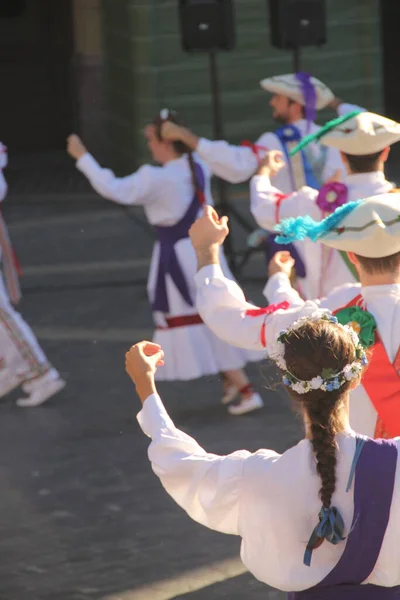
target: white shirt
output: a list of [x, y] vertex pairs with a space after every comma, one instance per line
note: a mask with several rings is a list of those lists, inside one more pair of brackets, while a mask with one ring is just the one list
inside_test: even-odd
[[[199, 156], [207, 163], [214, 174], [232, 183], [238, 183], [248, 180], [258, 168], [258, 159], [250, 148], [231, 145], [224, 141], [211, 141], [201, 137], [196, 150]], [[344, 168], [338, 149], [328, 148], [322, 175], [323, 182], [329, 180], [338, 170], [344, 173]], [[255, 144], [270, 150], [283, 150], [282, 145], [278, 137], [273, 132], [267, 132], [260, 136]], [[294, 192], [288, 169], [282, 170], [274, 177], [274, 185], [285, 193]], [[302, 138], [308, 133], [315, 133], [321, 129], [317, 124], [311, 123], [310, 129], [307, 133], [307, 122], [304, 118], [292, 124], [299, 129]], [[357, 106], [344, 103], [338, 107], [338, 114], [343, 115], [354, 110], [364, 110]], [[308, 148], [316, 159], [320, 156], [321, 150], [317, 143], [312, 143]]]
[[[185, 155], [175, 160], [170, 161], [162, 166], [144, 165], [134, 173], [125, 177], [116, 177], [112, 171], [101, 167], [90, 154], [87, 153], [77, 161], [76, 166], [89, 180], [93, 188], [102, 196], [125, 206], [142, 205], [149, 222], [154, 225], [168, 226], [173, 225], [181, 219], [189, 206], [194, 194], [192, 179], [188, 159]], [[208, 167], [194, 155], [195, 161], [199, 163], [203, 170], [205, 178], [205, 199], [207, 204], [212, 204], [212, 199], [210, 185], [210, 175]]]
[[[304, 302], [292, 287], [286, 275], [277, 274], [270, 278], [264, 291], [271, 303], [277, 304], [286, 300], [292, 306], [288, 311], [280, 310], [269, 315], [249, 316], [245, 310], [254, 309], [245, 299], [242, 291], [236, 283], [225, 278], [218, 265], [210, 265], [200, 270], [196, 276], [197, 295], [196, 304], [198, 311], [204, 321], [217, 336], [235, 346], [255, 350], [272, 347], [281, 331], [285, 329], [294, 321], [303, 316], [310, 315], [319, 308], [332, 310], [336, 310], [346, 305], [361, 292], [368, 311], [375, 317], [379, 333], [389, 358], [393, 362], [400, 345], [400, 284], [385, 286], [372, 286], [361, 288], [360, 284], [350, 284], [334, 290], [326, 299]], [[350, 407], [350, 424], [356, 432], [374, 437], [377, 413], [364, 387], [360, 385], [352, 392]]]
[[[250, 183], [251, 205], [251, 211], [259, 226], [269, 231], [273, 230], [279, 221], [288, 218], [308, 215], [316, 221], [320, 221], [325, 216], [316, 203], [318, 191], [309, 187], [303, 187], [298, 191], [290, 194], [282, 200], [277, 209], [277, 202], [282, 195], [282, 191], [273, 186], [268, 176], [253, 176]], [[299, 278], [299, 285], [303, 297], [307, 299], [318, 298], [326, 295], [334, 288], [349, 282], [355, 282], [356, 280], [338, 251], [326, 247], [321, 244], [317, 245], [309, 239], [294, 244], [305, 265], [306, 273], [306, 278]], [[353, 201], [379, 194], [389, 192], [394, 186], [387, 181], [383, 172], [375, 172], [347, 175], [342, 182], [348, 187], [348, 201]]]
[[[335, 546], [325, 541], [313, 554], [310, 568], [303, 564], [303, 556], [307, 542], [317, 522], [321, 503], [318, 494], [321, 482], [316, 472], [315, 461], [309, 441], [304, 440], [281, 455], [271, 450], [262, 449], [253, 454], [243, 449], [227, 456], [210, 455], [192, 438], [175, 427], [158, 396], [153, 394], [146, 401], [137, 418], [142, 429], [152, 439], [148, 453], [154, 471], [169, 494], [195, 521], [220, 532], [242, 536], [241, 557], [246, 567], [260, 580], [273, 587], [287, 591], [300, 591], [318, 584], [337, 563], [346, 545], [346, 541]], [[396, 477], [394, 492], [389, 521], [380, 554], [373, 571], [366, 582], [382, 586], [400, 585], [400, 544], [398, 532], [400, 525], [400, 480]], [[353, 517], [353, 485], [349, 492], [345, 491], [355, 450], [355, 433], [350, 430], [336, 437], [339, 446], [336, 474], [338, 479], [331, 503], [339, 509], [344, 521], [347, 536]]]

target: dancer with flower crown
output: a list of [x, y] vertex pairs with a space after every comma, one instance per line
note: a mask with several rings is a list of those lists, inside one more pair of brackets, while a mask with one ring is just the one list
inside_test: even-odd
[[[357, 335], [348, 327], [341, 325], [336, 318], [308, 303], [302, 312], [304, 318], [292, 324], [290, 311], [277, 311], [267, 323], [268, 339], [275, 348], [277, 364], [292, 400], [303, 418], [305, 433], [304, 439], [281, 455], [271, 449], [261, 449], [253, 454], [243, 449], [226, 456], [207, 453], [193, 438], [176, 428], [163, 405], [155, 384], [155, 373], [166, 357], [159, 345], [141, 341], [126, 354], [126, 369], [133, 381], [143, 406], [137, 417], [143, 432], [151, 438], [148, 454], [153, 470], [170, 496], [197, 522], [217, 531], [241, 536], [241, 560], [259, 581], [289, 593], [288, 600], [393, 600], [400, 597], [400, 546], [397, 523], [400, 518], [400, 475], [397, 467], [400, 440], [373, 440], [356, 434], [349, 425], [350, 391], [358, 385], [367, 360]], [[223, 290], [226, 283], [219, 279], [211, 284]], [[286, 327], [275, 340], [276, 327]], [[233, 317], [232, 327], [239, 322]]]
[[358, 333], [364, 347], [372, 350], [371, 363], [360, 386], [351, 393], [350, 424], [355, 431], [373, 437], [393, 437], [400, 434], [400, 204], [398, 195], [391, 193], [345, 204], [322, 222], [315, 222], [309, 217], [290, 219], [279, 224], [281, 234], [276, 240], [280, 243], [289, 243], [307, 237], [328, 247], [345, 252], [359, 274], [360, 282], [339, 287], [325, 299], [305, 302], [291, 286], [289, 277], [294, 261], [289, 255], [272, 262], [270, 279], [265, 293], [274, 302], [269, 307], [259, 309], [247, 303], [240, 287], [223, 277], [219, 264], [217, 250], [228, 232], [227, 223], [220, 221], [210, 207], [205, 215], [192, 226], [190, 235], [197, 254], [199, 271], [196, 277], [197, 291], [197, 307], [203, 319], [219, 338], [239, 347], [251, 349], [266, 348], [271, 355], [275, 352], [271, 345], [277, 336], [276, 328], [282, 318], [282, 308], [288, 321], [294, 321], [320, 307], [333, 311], [341, 323], [350, 324]]
[[[400, 124], [376, 114], [364, 112], [352, 113], [329, 122], [320, 131], [303, 139], [297, 147], [292, 150], [294, 154], [318, 139], [322, 146], [340, 150], [342, 159], [347, 171], [347, 175], [342, 182], [337, 181], [326, 183], [319, 191], [309, 186], [290, 194], [285, 194], [271, 183], [271, 177], [275, 178], [276, 174], [285, 168], [284, 158], [280, 152], [274, 151], [267, 154], [256, 176], [252, 178], [250, 186], [251, 194], [251, 211], [259, 226], [272, 231], [282, 219], [307, 215], [319, 221], [347, 202], [391, 191], [394, 186], [385, 178], [384, 166], [389, 154], [390, 146], [400, 140]], [[318, 249], [308, 239], [292, 243], [304, 266], [304, 272], [297, 272], [296, 287], [304, 298], [310, 299], [324, 296], [337, 286], [350, 282], [358, 281], [358, 274], [345, 253], [321, 245]], [[274, 253], [283, 248], [274, 241], [267, 246], [267, 261], [271, 259]]]

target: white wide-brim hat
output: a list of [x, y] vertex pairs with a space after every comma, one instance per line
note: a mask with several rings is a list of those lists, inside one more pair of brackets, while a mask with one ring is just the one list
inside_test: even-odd
[[400, 193], [387, 193], [367, 198], [361, 202], [332, 229], [318, 239], [325, 245], [342, 251], [351, 252], [367, 258], [382, 258], [400, 252]]
[[323, 145], [336, 148], [345, 153], [351, 155], [365, 155], [377, 153], [381, 151], [386, 147], [391, 145], [400, 140], [400, 124], [392, 120], [386, 118], [380, 115], [368, 112], [360, 112], [360, 113], [331, 130], [327, 134], [320, 138], [320, 143]]
[[[296, 74], [286, 74], [267, 78], [260, 81], [260, 84], [263, 89], [273, 94], [278, 94], [283, 95], [305, 106], [305, 99], [300, 81], [296, 78]], [[310, 77], [310, 81], [315, 88], [316, 96], [316, 109], [319, 110], [324, 108], [334, 99], [334, 95], [328, 87], [315, 77]]]

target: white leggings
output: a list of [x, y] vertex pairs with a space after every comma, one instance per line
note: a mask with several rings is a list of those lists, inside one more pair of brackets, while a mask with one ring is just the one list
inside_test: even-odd
[[5, 286], [3, 277], [0, 271], [0, 358], [4, 360], [6, 368], [11, 374], [18, 374], [23, 382], [41, 376], [49, 370], [50, 366], [45, 355], [40, 346], [32, 330], [19, 313], [15, 310], [10, 302]]

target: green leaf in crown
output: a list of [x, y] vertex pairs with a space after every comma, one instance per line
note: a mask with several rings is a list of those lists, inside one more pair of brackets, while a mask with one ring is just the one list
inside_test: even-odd
[[357, 306], [342, 309], [335, 314], [339, 322], [343, 325], [347, 325], [353, 328], [356, 333], [358, 334], [360, 341], [364, 348], [370, 348], [375, 342], [375, 333], [377, 326], [375, 319], [370, 313]]

